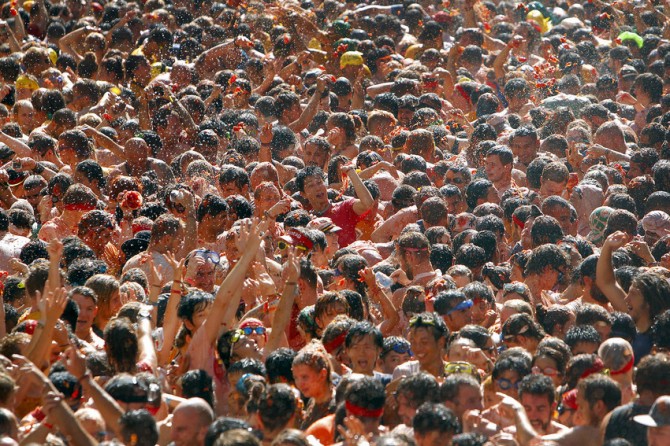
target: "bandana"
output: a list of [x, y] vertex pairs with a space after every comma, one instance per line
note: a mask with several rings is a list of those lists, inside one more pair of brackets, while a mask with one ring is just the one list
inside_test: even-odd
[[627, 364], [622, 368], [620, 370], [614, 371], [610, 371], [610, 375], [618, 375], [623, 374], [629, 371], [633, 368], [635, 360], [634, 355], [631, 355], [631, 357]]
[[347, 334], [347, 332], [345, 331], [330, 341], [326, 343], [323, 344], [326, 351], [330, 354], [331, 354], [340, 347], [344, 344]]
[[347, 412], [353, 416], [361, 418], [378, 418], [382, 416], [383, 412], [383, 407], [379, 409], [367, 409], [356, 405], [346, 400], [345, 405]]
[[652, 211], [645, 215], [642, 221], [642, 226], [645, 232], [648, 232], [659, 236], [660, 237], [670, 234], [670, 216], [666, 213], [662, 211]]
[[607, 221], [610, 215], [614, 210], [612, 207], [602, 206], [597, 208], [590, 214], [589, 221], [589, 225], [591, 230], [587, 237], [588, 240], [597, 245], [601, 244], [604, 239], [604, 231], [606, 227]]
[[95, 209], [95, 205], [90, 203], [72, 203], [64, 206], [64, 209], [70, 211], [90, 211]]

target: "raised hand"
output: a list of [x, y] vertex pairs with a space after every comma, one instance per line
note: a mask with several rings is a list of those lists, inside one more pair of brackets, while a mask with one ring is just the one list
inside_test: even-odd
[[628, 243], [630, 239], [629, 235], [621, 231], [616, 231], [608, 236], [603, 245], [603, 248], [607, 247], [613, 251], [614, 251], [622, 247]]

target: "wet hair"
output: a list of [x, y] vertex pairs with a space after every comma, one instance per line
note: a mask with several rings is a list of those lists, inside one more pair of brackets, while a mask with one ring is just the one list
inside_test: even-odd
[[452, 435], [460, 433], [461, 427], [459, 420], [452, 410], [439, 403], [431, 403], [427, 402], [419, 406], [413, 419], [412, 427], [416, 433], [423, 436], [435, 431], [443, 433], [451, 433]]
[[269, 353], [265, 361], [266, 374], [270, 384], [274, 384], [282, 382], [282, 380], [290, 384], [294, 382], [293, 378], [292, 367], [293, 361], [297, 353], [290, 348], [282, 347]]

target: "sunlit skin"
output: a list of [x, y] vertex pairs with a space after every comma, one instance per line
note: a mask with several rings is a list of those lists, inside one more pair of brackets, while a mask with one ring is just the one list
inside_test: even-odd
[[437, 365], [442, 365], [442, 354], [445, 342], [444, 338], [436, 340], [432, 330], [422, 327], [411, 329], [408, 338], [411, 344], [412, 351], [416, 360], [418, 360], [422, 369], [427, 371], [433, 369]]
[[93, 322], [98, 311], [97, 304], [89, 297], [79, 294], [75, 294], [71, 297], [77, 304], [79, 308], [79, 313], [77, 321], [76, 334], [79, 338], [86, 340], [90, 338], [90, 332]]
[[385, 355], [379, 361], [380, 368], [382, 372], [388, 374], [392, 374], [395, 368], [399, 365], [410, 360], [411, 358], [409, 353], [398, 353], [394, 351], [391, 351]]
[[376, 345], [373, 335], [366, 335], [353, 340], [352, 344], [348, 347], [346, 349], [347, 356], [349, 357], [353, 373], [359, 373], [367, 375], [372, 375], [376, 364], [377, 359], [381, 351], [378, 345]]
[[327, 378], [328, 370], [326, 369], [316, 370], [308, 365], [304, 364], [295, 364], [292, 368], [295, 385], [304, 397], [309, 398], [313, 398], [319, 402], [323, 401], [327, 398], [330, 398], [331, 388]]
[[531, 162], [536, 158], [539, 142], [531, 136], [525, 136], [521, 137], [516, 137], [510, 142], [510, 147], [514, 155], [518, 158], [519, 162], [527, 166]]
[[451, 401], [445, 401], [446, 405], [453, 410], [457, 417], [461, 420], [463, 416], [467, 411], [474, 410], [482, 410], [484, 406], [483, 403], [482, 392], [480, 388], [464, 384], [459, 387], [457, 396]]
[[540, 434], [547, 434], [550, 426], [554, 405], [549, 403], [549, 398], [545, 395], [537, 395], [525, 393], [521, 397], [521, 403], [525, 410], [529, 420], [534, 429]]
[[667, 445], [670, 441], [670, 426], [660, 426], [658, 427], [651, 427], [647, 428], [647, 440], [648, 446], [663, 446]]

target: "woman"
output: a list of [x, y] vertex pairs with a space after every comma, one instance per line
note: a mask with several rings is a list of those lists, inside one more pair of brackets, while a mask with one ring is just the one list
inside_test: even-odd
[[104, 329], [109, 321], [120, 309], [122, 305], [119, 282], [112, 276], [103, 274], [96, 274], [86, 281], [85, 286], [93, 290], [98, 299], [98, 312], [94, 320], [93, 329], [96, 335], [102, 337]]
[[317, 343], [311, 343], [299, 351], [293, 362], [293, 373], [296, 386], [304, 398], [309, 398], [306, 409], [305, 417], [302, 422], [300, 428], [304, 430], [316, 421], [334, 412], [334, 401], [335, 393], [331, 378], [331, 366], [327, 352]]

